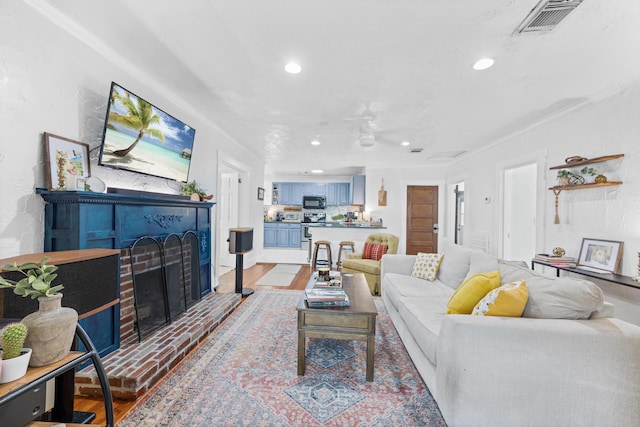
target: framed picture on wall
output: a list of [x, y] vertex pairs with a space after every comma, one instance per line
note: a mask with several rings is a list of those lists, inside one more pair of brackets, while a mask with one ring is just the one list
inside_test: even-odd
[[587, 270], [595, 269], [613, 273], [618, 273], [622, 256], [623, 246], [623, 242], [585, 238], [583, 238], [580, 254], [577, 264], [578, 269], [586, 267]]
[[89, 145], [87, 144], [45, 132], [44, 134], [45, 146], [45, 162], [47, 170], [47, 185], [49, 190], [83, 191], [85, 188], [85, 181], [90, 175]]
[[258, 200], [264, 200], [264, 188], [258, 187]]

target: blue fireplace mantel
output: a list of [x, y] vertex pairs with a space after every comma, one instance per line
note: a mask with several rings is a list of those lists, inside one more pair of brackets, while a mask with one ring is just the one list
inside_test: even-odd
[[[115, 192], [101, 193], [85, 191], [51, 191], [37, 187], [36, 191], [45, 201], [44, 252], [80, 249], [104, 248], [109, 249], [128, 249], [135, 240], [146, 235], [160, 239], [174, 233], [180, 235], [192, 230], [197, 233], [199, 242], [200, 272], [200, 292], [202, 297], [211, 292], [212, 239], [211, 220], [211, 209], [215, 202], [192, 201], [182, 196], [127, 190]], [[88, 317], [83, 325], [103, 356], [119, 347], [120, 305]], [[112, 336], [94, 340], [92, 324], [96, 326], [96, 331], [108, 323], [113, 325]]]

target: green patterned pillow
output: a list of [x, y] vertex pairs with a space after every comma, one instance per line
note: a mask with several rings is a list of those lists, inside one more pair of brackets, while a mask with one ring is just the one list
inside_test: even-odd
[[411, 276], [433, 281], [436, 279], [439, 267], [442, 260], [443, 254], [431, 253], [419, 253], [417, 255], [412, 269]]

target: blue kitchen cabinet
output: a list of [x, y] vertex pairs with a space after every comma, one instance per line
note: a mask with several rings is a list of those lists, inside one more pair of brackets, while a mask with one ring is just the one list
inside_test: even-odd
[[276, 247], [276, 243], [277, 225], [279, 224], [271, 223], [264, 223], [264, 240], [263, 247]]
[[291, 248], [300, 248], [301, 244], [301, 225], [299, 224], [289, 224], [289, 245], [287, 245]]
[[337, 186], [337, 190], [338, 194], [337, 199], [337, 205], [342, 206], [349, 205], [350, 203], [350, 184], [348, 183], [338, 183]]
[[299, 249], [301, 244], [301, 224], [297, 223], [275, 222], [264, 223], [264, 241], [263, 246], [266, 248], [295, 248]]
[[334, 206], [338, 205], [338, 183], [329, 183], [327, 184], [326, 185], [326, 205], [329, 206]]

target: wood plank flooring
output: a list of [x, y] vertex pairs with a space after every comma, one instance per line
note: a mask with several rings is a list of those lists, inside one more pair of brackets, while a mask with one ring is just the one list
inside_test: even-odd
[[[276, 264], [260, 263], [244, 271], [243, 278], [243, 287], [255, 289], [262, 288], [284, 290], [303, 290], [305, 287], [311, 275], [311, 269], [308, 264], [300, 265], [300, 269], [296, 275], [291, 285], [287, 287], [280, 287], [260, 286], [255, 284], [258, 280], [276, 266]], [[75, 411], [92, 412], [96, 413], [96, 418], [92, 423], [96, 425], [100, 425], [104, 426], [106, 423], [103, 400], [96, 398], [90, 398], [75, 396]], [[235, 292], [235, 269], [220, 276], [219, 284], [215, 292], [224, 293]], [[114, 415], [116, 423], [135, 405], [135, 401], [128, 401], [114, 400]]]

